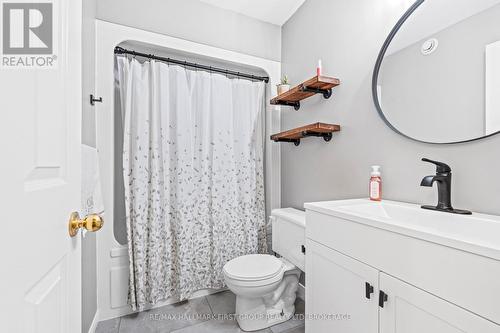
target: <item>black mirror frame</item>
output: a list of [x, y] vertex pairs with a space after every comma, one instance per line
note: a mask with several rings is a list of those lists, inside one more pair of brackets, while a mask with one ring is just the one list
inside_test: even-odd
[[452, 142], [428, 142], [411, 137], [401, 132], [393, 125], [389, 121], [384, 114], [378, 98], [377, 86], [380, 69], [385, 55], [390, 44], [399, 30], [407, 20], [426, 0], [417, 0], [404, 14], [398, 21], [387, 37], [379, 53], [372, 76], [372, 94], [374, 103], [379, 115], [389, 128], [406, 138], [422, 143], [436, 145], [440, 144], [445, 145], [457, 144], [476, 141], [490, 137], [499, 134], [500, 131], [480, 137], [468, 140]]

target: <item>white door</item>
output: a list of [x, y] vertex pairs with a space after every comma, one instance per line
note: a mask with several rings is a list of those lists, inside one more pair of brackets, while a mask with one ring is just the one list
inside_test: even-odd
[[465, 333], [500, 333], [500, 326], [495, 324], [472, 313], [392, 277], [382, 273], [380, 275], [380, 289], [384, 291], [388, 296], [387, 301], [380, 310], [380, 333]]
[[[8, 333], [28, 332], [55, 333], [72, 333], [81, 331], [81, 315], [80, 238], [68, 236], [68, 219], [71, 212], [80, 210], [81, 89], [81, 0], [32, 1], [26, 3], [52, 3], [53, 19], [53, 52], [56, 56], [52, 68], [0, 68], [0, 140], [1, 150], [0, 173], [0, 226], [0, 331]], [[37, 9], [19, 9], [8, 13], [12, 21], [10, 36], [19, 47], [47, 47], [46, 35], [38, 36], [39, 31], [30, 29], [41, 24], [50, 23], [45, 8], [42, 15]], [[22, 34], [27, 24], [29, 29], [25, 31], [24, 40]], [[1, 0], [0, 5], [2, 9], [6, 8]], [[2, 48], [2, 62], [5, 55]], [[23, 1], [8, 1], [15, 3]]]
[[378, 333], [378, 271], [373, 268], [313, 241], [308, 239], [306, 245], [306, 333], [330, 333], [334, 332], [349, 333]]

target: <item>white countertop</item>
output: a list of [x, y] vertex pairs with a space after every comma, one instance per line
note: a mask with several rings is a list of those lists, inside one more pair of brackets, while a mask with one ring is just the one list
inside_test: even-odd
[[391, 201], [374, 202], [367, 199], [352, 199], [310, 203], [303, 205], [308, 210], [344, 219], [408, 236], [425, 240], [495, 259], [500, 260], [500, 216], [475, 213], [471, 215], [460, 215], [421, 209], [420, 205]]

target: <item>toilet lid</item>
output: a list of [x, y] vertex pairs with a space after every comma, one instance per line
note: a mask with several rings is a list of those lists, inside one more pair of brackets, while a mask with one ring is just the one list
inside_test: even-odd
[[224, 273], [231, 278], [241, 280], [252, 281], [272, 278], [281, 273], [284, 263], [276, 257], [269, 255], [254, 254], [252, 255], [241, 256], [230, 261], [224, 266]]

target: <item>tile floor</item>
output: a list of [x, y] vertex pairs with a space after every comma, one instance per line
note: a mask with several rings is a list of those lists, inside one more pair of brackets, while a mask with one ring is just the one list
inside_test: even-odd
[[[223, 315], [230, 315], [234, 313], [235, 309], [235, 295], [229, 291], [225, 291], [220, 293], [183, 302], [119, 318], [101, 322], [97, 326], [96, 333], [237, 333], [242, 332], [234, 319]], [[265, 330], [259, 331], [256, 333], [304, 333], [304, 320], [293, 318], [288, 321]], [[296, 313], [299, 315], [304, 314], [304, 302], [297, 298], [296, 307]], [[213, 319], [214, 315], [227, 318]]]

